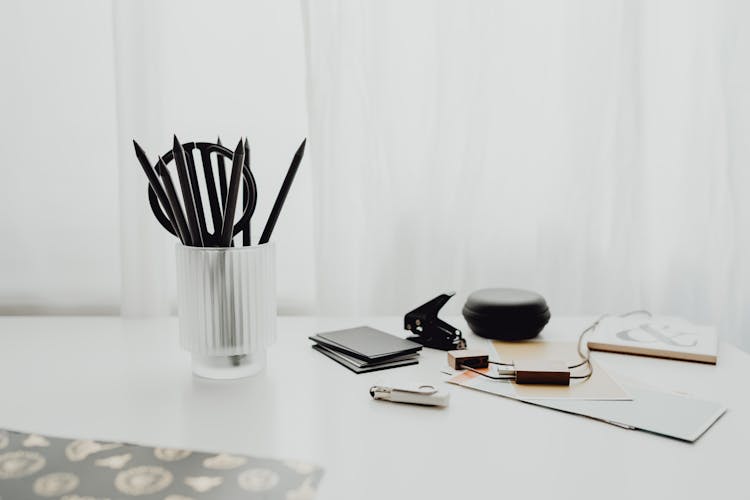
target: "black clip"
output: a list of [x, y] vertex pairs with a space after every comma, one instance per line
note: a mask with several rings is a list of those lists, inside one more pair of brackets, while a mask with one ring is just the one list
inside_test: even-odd
[[439, 311], [456, 292], [450, 292], [438, 296], [406, 314], [404, 318], [404, 328], [417, 334], [408, 338], [408, 339], [428, 347], [443, 350], [455, 350], [466, 349], [466, 342], [461, 331], [437, 317]]

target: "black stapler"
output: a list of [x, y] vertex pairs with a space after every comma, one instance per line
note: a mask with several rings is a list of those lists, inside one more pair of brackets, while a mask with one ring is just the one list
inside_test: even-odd
[[404, 328], [416, 334], [407, 338], [426, 347], [449, 351], [453, 350], [466, 349], [466, 341], [463, 337], [461, 331], [437, 317], [439, 311], [456, 292], [449, 292], [438, 296], [406, 314], [404, 318]]

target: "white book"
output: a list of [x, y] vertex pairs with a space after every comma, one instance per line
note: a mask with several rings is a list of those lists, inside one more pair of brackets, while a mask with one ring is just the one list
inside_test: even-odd
[[634, 315], [626, 317], [613, 317], [604, 319], [589, 336], [587, 346], [592, 350], [639, 355], [716, 364], [718, 348], [718, 337], [715, 327], [696, 325], [684, 319], [674, 317]]

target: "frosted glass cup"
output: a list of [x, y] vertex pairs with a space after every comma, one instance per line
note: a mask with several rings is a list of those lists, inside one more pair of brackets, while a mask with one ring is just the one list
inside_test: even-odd
[[223, 379], [246, 377], [259, 372], [265, 367], [267, 347], [275, 341], [276, 327], [275, 252], [271, 242], [262, 245], [224, 248], [177, 246], [176, 254], [177, 270], [177, 287], [180, 341], [181, 347], [192, 353], [192, 371], [198, 376]]

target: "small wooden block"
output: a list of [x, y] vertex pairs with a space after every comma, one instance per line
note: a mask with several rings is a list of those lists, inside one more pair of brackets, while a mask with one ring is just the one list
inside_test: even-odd
[[448, 363], [451, 368], [456, 369], [462, 369], [461, 364], [475, 369], [483, 368], [487, 368], [489, 364], [488, 362], [489, 358], [488, 354], [480, 351], [460, 350], [448, 351]]
[[515, 382], [518, 384], [537, 384], [560, 385], [570, 385], [570, 371], [567, 367], [566, 363], [562, 361], [546, 361], [522, 360], [514, 363], [516, 374]]

